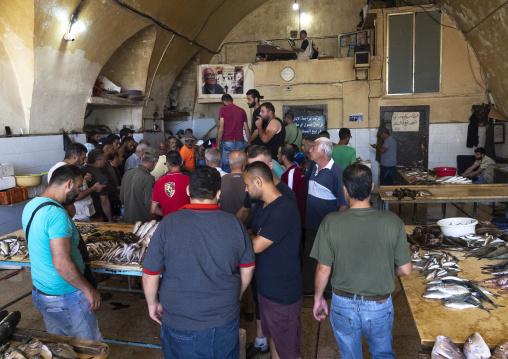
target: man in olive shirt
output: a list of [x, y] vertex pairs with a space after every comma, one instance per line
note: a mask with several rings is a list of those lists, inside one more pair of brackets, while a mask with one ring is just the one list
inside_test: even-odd
[[462, 175], [465, 177], [473, 178], [473, 184], [492, 184], [494, 177], [495, 161], [489, 157], [485, 155], [485, 151], [483, 147], [479, 147], [474, 150], [476, 160], [473, 165], [466, 170]]
[[142, 158], [142, 162], [135, 168], [130, 171], [126, 172], [122, 180], [122, 184], [120, 194], [120, 199], [124, 206], [124, 216], [125, 222], [132, 223], [139, 221], [146, 222], [152, 219], [150, 212], [153, 189], [155, 184], [155, 179], [150, 173], [156, 165], [158, 158], [149, 152], [145, 152]]
[[403, 222], [392, 212], [376, 210], [370, 207], [370, 195], [374, 186], [370, 169], [366, 165], [352, 164], [345, 169], [343, 175], [344, 190], [351, 208], [344, 212], [334, 212], [327, 215], [321, 223], [311, 254], [319, 263], [316, 270], [314, 306], [313, 313], [316, 320], [321, 321], [328, 313], [328, 306], [323, 296], [333, 265], [331, 280], [333, 288], [332, 307], [330, 318], [341, 356], [345, 358], [362, 358], [362, 333], [366, 338], [373, 358], [396, 358], [392, 346], [393, 310], [391, 295], [395, 288], [394, 277], [408, 275], [413, 271]]
[[294, 122], [294, 116], [293, 112], [289, 111], [285, 113], [283, 121], [285, 126], [285, 132], [286, 130], [284, 142], [290, 144], [295, 144], [298, 148], [299, 151], [301, 151], [302, 137], [302, 132], [297, 126]]

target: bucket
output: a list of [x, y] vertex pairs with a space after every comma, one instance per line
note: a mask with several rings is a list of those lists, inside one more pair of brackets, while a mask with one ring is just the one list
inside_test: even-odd
[[502, 217], [498, 218], [493, 218], [491, 222], [497, 227], [501, 230], [508, 230], [508, 218]]

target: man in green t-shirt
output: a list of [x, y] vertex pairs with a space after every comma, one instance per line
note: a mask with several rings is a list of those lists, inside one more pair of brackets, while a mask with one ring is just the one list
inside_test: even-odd
[[343, 169], [356, 162], [356, 150], [353, 148], [348, 146], [349, 141], [352, 137], [351, 132], [348, 128], [342, 128], [339, 132], [339, 136], [340, 140], [338, 144], [333, 147], [332, 158], [334, 162], [341, 166], [342, 170]]
[[294, 115], [292, 111], [287, 111], [284, 116], [283, 122], [285, 126], [285, 132], [286, 130], [284, 142], [288, 144], [295, 144], [298, 148], [300, 152], [301, 150], [302, 136], [302, 132], [297, 126], [294, 122]]
[[393, 308], [391, 294], [395, 290], [394, 277], [410, 275], [412, 268], [404, 224], [398, 216], [392, 212], [376, 210], [370, 207], [370, 195], [374, 186], [370, 169], [366, 165], [354, 164], [347, 167], [343, 173], [344, 192], [350, 204], [350, 210], [342, 212], [332, 212], [325, 217], [320, 226], [310, 255], [319, 262], [316, 271], [313, 315], [320, 322], [328, 313], [328, 305], [322, 296], [331, 273], [333, 292], [330, 318], [341, 356], [349, 358], [362, 358], [362, 334], [366, 337], [372, 357], [395, 358], [395, 353], [392, 348]]

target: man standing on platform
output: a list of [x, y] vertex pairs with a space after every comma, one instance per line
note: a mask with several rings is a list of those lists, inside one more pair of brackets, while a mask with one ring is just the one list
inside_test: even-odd
[[222, 102], [224, 106], [219, 110], [219, 127], [217, 135], [217, 145], [221, 153], [222, 160], [221, 167], [226, 173], [230, 173], [229, 159], [229, 155], [232, 151], [241, 150], [245, 149], [244, 130], [248, 141], [250, 137], [250, 132], [248, 127], [247, 116], [243, 109], [233, 104], [233, 100], [230, 94], [226, 94], [222, 96]]
[[181, 155], [176, 151], [169, 151], [166, 155], [167, 173], [159, 178], [156, 182], [153, 191], [151, 207], [151, 211], [152, 215], [158, 215], [164, 217], [169, 214], [178, 210], [185, 205], [190, 203], [189, 195], [187, 193], [187, 188], [189, 184], [189, 177], [181, 173], [182, 159]]
[[332, 158], [343, 170], [348, 166], [356, 162], [356, 151], [353, 147], [349, 147], [348, 144], [351, 138], [351, 131], [347, 128], [343, 128], [339, 130], [339, 143], [333, 147]]
[[294, 144], [297, 146], [299, 151], [301, 151], [302, 137], [302, 132], [297, 126], [294, 122], [294, 114], [290, 111], [285, 113], [283, 121], [285, 126], [285, 133], [286, 131], [284, 142], [290, 144]]
[[34, 305], [42, 315], [48, 333], [63, 335], [97, 341], [102, 340], [97, 320], [93, 311], [99, 307], [101, 302], [101, 294], [84, 278], [85, 263], [78, 247], [79, 243], [79, 233], [64, 207], [73, 204], [79, 193], [79, 188], [84, 181], [79, 168], [73, 165], [65, 165], [56, 169], [53, 173], [48, 186], [42, 195], [31, 200], [23, 209], [22, 222], [30, 254], [32, 283], [33, 281], [32, 296]]
[[[306, 207], [305, 234], [304, 244], [303, 277], [304, 295], [314, 295], [314, 279], [317, 263], [315, 259], [309, 256], [319, 227], [324, 217], [329, 213], [337, 211], [346, 211], [348, 203], [344, 195], [342, 176], [343, 171], [331, 158], [333, 148], [332, 141], [326, 138], [317, 138], [310, 150], [310, 155], [315, 164], [310, 174]], [[327, 296], [331, 296], [331, 287], [327, 291]]]
[[158, 158], [147, 151], [143, 156], [142, 162], [137, 167], [125, 174], [122, 180], [122, 184], [120, 194], [120, 199], [124, 206], [124, 220], [128, 223], [134, 223], [138, 221], [145, 222], [149, 221], [153, 219], [150, 214], [151, 202], [155, 181], [154, 177], [150, 174], [157, 162]]
[[375, 149], [380, 151], [381, 155], [380, 166], [380, 185], [393, 185], [393, 175], [395, 168], [397, 164], [397, 144], [394, 138], [389, 134], [389, 130], [385, 128], [381, 132], [380, 138], [384, 140], [384, 144], [380, 147], [375, 144], [370, 145]]
[[[210, 358], [239, 359], [239, 324], [240, 300], [254, 273], [255, 256], [250, 238], [243, 224], [232, 214], [222, 211], [217, 204], [220, 196], [221, 179], [218, 171], [204, 166], [191, 173], [187, 192], [190, 196], [191, 203], [163, 218], [151, 239], [143, 265], [143, 286], [151, 319], [162, 325], [161, 341], [164, 358]], [[160, 274], [162, 274], [162, 282], [159, 288]]]
[[328, 306], [323, 295], [331, 273], [331, 283], [333, 287], [333, 294], [330, 318], [340, 353], [343, 358], [362, 358], [362, 333], [366, 338], [373, 358], [395, 358], [395, 353], [392, 348], [393, 310], [391, 295], [395, 288], [393, 277], [411, 275], [412, 267], [404, 224], [398, 216], [391, 212], [376, 210], [370, 207], [370, 195], [374, 186], [370, 169], [366, 165], [354, 164], [346, 168], [343, 175], [346, 196], [350, 204], [350, 209], [345, 212], [336, 212], [328, 214], [321, 223], [311, 254], [319, 263], [315, 275], [315, 290], [313, 314], [316, 320], [321, 321], [328, 313]]
[[273, 174], [269, 167], [264, 162], [258, 161], [247, 165], [244, 175], [247, 190], [252, 200], [259, 202], [253, 210], [252, 231], [252, 242], [257, 262], [255, 274], [262, 330], [263, 334], [268, 338], [272, 358], [301, 358], [301, 328], [302, 284], [300, 260], [301, 248], [301, 230], [299, 213], [294, 201], [282, 194], [273, 183]]
[[255, 89], [251, 89], [246, 92], [247, 99], [247, 103], [249, 107], [254, 109], [253, 111], [250, 129], [250, 134], [252, 135], [255, 129], [256, 129], [255, 122], [260, 116], [260, 101], [265, 97], [260, 95], [259, 91]]

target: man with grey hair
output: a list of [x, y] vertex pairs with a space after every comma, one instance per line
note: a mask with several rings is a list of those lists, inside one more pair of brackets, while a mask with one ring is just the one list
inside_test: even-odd
[[126, 173], [130, 170], [137, 167], [142, 162], [143, 154], [144, 154], [147, 147], [148, 147], [146, 143], [142, 143], [143, 139], [137, 146], [135, 152], [126, 160], [124, 168], [124, 173]]
[[205, 157], [206, 165], [210, 167], [214, 168], [220, 173], [221, 177], [227, 174], [226, 172], [222, 170], [220, 166], [221, 160], [221, 156], [220, 152], [221, 151], [216, 148], [211, 147], [211, 148], [206, 149], [205, 153]]
[[[120, 194], [120, 199], [124, 206], [124, 218], [127, 223], [134, 223], [138, 221], [146, 222], [152, 219], [150, 212], [152, 200], [152, 195], [155, 182], [155, 178], [150, 173], [154, 168], [159, 158], [148, 152], [143, 155], [141, 163], [131, 171], [126, 172], [122, 180], [122, 184]], [[139, 143], [138, 147], [143, 145]]]
[[[314, 295], [314, 280], [317, 263], [316, 259], [309, 257], [315, 240], [318, 229], [323, 219], [327, 214], [338, 210], [345, 211], [348, 206], [343, 187], [342, 175], [343, 171], [341, 167], [335, 163], [331, 157], [333, 150], [333, 145], [331, 140], [323, 137], [315, 140], [313, 146], [309, 148], [310, 158], [315, 163], [309, 176], [306, 208], [304, 250], [303, 271], [303, 283], [304, 295]], [[331, 287], [328, 287], [325, 293], [325, 298], [331, 298]]]

